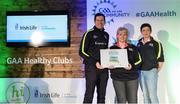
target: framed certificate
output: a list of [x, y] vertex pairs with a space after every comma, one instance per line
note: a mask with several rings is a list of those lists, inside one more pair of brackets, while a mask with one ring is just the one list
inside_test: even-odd
[[116, 68], [119, 67], [128, 67], [128, 62], [129, 64], [128, 60], [127, 49], [101, 49], [100, 51], [100, 55], [101, 63], [102, 67], [107, 68], [112, 66]]

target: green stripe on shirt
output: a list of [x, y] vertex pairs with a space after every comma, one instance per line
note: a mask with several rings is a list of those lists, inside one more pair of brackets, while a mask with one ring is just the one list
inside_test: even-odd
[[157, 59], [159, 59], [161, 54], [161, 45], [159, 41], [158, 43], [159, 49]]
[[90, 56], [85, 52], [84, 48], [85, 42], [86, 37], [88, 32], [93, 31], [95, 29], [90, 29], [90, 30], [86, 32], [83, 38], [82, 47], [81, 46], [82, 50], [82, 53], [88, 57]]
[[138, 52], [139, 60], [134, 64], [137, 65], [140, 63], [141, 63], [142, 59], [141, 61], [141, 57], [139, 53]]

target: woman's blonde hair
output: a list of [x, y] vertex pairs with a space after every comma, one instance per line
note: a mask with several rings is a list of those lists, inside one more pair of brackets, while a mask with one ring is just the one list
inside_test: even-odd
[[124, 27], [119, 27], [117, 31], [117, 34], [121, 31], [125, 30], [128, 36], [128, 29]]

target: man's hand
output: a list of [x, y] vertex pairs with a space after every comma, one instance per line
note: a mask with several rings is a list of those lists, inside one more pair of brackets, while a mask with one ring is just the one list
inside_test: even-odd
[[104, 69], [100, 64], [99, 62], [96, 62], [96, 67], [99, 69]]

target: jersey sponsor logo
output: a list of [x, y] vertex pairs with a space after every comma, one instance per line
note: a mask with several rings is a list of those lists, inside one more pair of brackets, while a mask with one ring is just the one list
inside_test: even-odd
[[96, 39], [99, 37], [97, 35], [93, 35], [93, 38]]
[[149, 46], [154, 47], [153, 43], [149, 43]]
[[140, 47], [142, 45], [138, 44], [137, 47]]
[[95, 42], [95, 45], [106, 45], [106, 43], [100, 42]]
[[104, 37], [105, 39], [109, 39], [108, 38], [105, 34]]
[[133, 51], [133, 48], [128, 48], [129, 51]]

